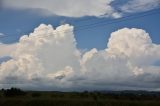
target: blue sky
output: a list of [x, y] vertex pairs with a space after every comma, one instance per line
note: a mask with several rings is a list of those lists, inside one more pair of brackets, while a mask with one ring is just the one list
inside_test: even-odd
[[[50, 24], [54, 26], [58, 26], [63, 22], [68, 23], [75, 26], [75, 30], [80, 26], [84, 26], [92, 24], [106, 20], [104, 21], [108, 22], [116, 20], [114, 19], [116, 18], [101, 17], [103, 18], [97, 17], [87, 17], [85, 16], [76, 18], [52, 15], [48, 16], [44, 16], [41, 14], [39, 14], [39, 10], [33, 9], [18, 9], [6, 8], [2, 8], [0, 11], [0, 32], [10, 37], [2, 38], [0, 40], [4, 43], [13, 43], [17, 42], [22, 35], [31, 33], [35, 27], [39, 26], [41, 23]], [[159, 37], [160, 29], [159, 31], [160, 24], [160, 20], [159, 22], [160, 16], [160, 9], [155, 9], [157, 10], [151, 10], [156, 13], [155, 14], [149, 15], [143, 17], [139, 16], [140, 15], [145, 12], [136, 13], [128, 14], [125, 15], [133, 15], [138, 16], [140, 17], [138, 17], [134, 19], [127, 19], [124, 21], [107, 25], [97, 25], [93, 28], [89, 28], [89, 30], [82, 30], [75, 32], [75, 36], [78, 44], [78, 48], [83, 49], [91, 49], [93, 48], [102, 49], [106, 48], [106, 42], [108, 39], [111, 33], [112, 32], [125, 27], [134, 28], [140, 28], [146, 30], [150, 35], [154, 43], [160, 43], [160, 35]], [[124, 4], [126, 0], [119, 2], [116, 1], [115, 4]]]
[[160, 90], [159, 82], [160, 78], [160, 4], [160, 0], [0, 0], [0, 88], [17, 87], [32, 90], [57, 90], [61, 89], [66, 91], [71, 90], [126, 90]]

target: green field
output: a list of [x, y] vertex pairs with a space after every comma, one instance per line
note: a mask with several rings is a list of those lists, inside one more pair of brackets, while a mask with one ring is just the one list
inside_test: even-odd
[[55, 92], [42, 92], [28, 91], [26, 92], [22, 95], [6, 95], [3, 90], [0, 93], [0, 106], [160, 106], [160, 96], [154, 95], [142, 94], [144, 95], [134, 94], [115, 94], [111, 93], [109, 94], [97, 92]]

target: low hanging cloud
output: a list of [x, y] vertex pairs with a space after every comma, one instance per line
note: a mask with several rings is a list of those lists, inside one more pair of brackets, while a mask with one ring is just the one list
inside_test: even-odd
[[116, 12], [114, 8], [110, 5], [113, 0], [22, 0], [24, 1], [20, 0], [2, 0], [2, 6], [6, 8], [26, 9], [38, 9], [47, 10], [41, 13], [48, 15], [54, 15], [54, 14], [59, 16], [74, 17], [92, 16], [94, 16], [98, 17], [103, 15], [108, 16], [114, 17], [117, 18], [121, 16], [120, 14]]
[[125, 12], [131, 13], [140, 12], [151, 10], [157, 8], [159, 5], [160, 7], [160, 0], [129, 0], [127, 3], [122, 6], [121, 7], [122, 11]]
[[8, 60], [7, 62], [3, 62], [0, 66], [0, 87], [2, 88], [14, 86], [19, 87], [26, 89], [45, 90], [102, 90], [111, 89], [115, 90], [131, 89], [152, 90], [156, 90], [160, 89], [159, 83], [160, 75], [160, 66], [154, 64], [160, 61], [160, 45], [152, 43], [152, 41], [148, 33], [141, 29], [131, 28], [133, 29], [125, 28], [121, 29], [112, 33], [108, 43], [106, 49], [99, 51], [95, 48], [82, 54], [77, 48], [76, 45], [76, 41], [74, 37], [73, 31], [74, 27], [67, 24], [54, 28], [50, 25], [41, 24], [39, 27], [35, 28], [34, 32], [28, 35], [25, 35], [21, 37], [15, 48], [11, 53], [12, 59]]

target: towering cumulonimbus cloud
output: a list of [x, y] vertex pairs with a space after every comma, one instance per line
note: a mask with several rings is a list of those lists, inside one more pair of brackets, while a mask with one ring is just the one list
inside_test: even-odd
[[[159, 87], [158, 80], [160, 77], [160, 66], [156, 65], [157, 61], [158, 63], [160, 59], [160, 55], [159, 48], [160, 50], [160, 45], [153, 44], [151, 39], [150, 38], [148, 33], [141, 29], [131, 28], [133, 29], [124, 28], [112, 33], [110, 38], [106, 49], [104, 50], [98, 51], [94, 49], [85, 54], [83, 59], [85, 64], [83, 66], [86, 71], [87, 81], [105, 89], [107, 85], [113, 89], [118, 86], [118, 89], [146, 89], [150, 88]], [[89, 54], [88, 59], [86, 59], [86, 55], [87, 55]], [[114, 86], [114, 88], [111, 87]]]
[[65, 90], [84, 90], [113, 89], [136, 89], [155, 90], [160, 89], [158, 82], [160, 78], [160, 67], [158, 64], [160, 61], [160, 45], [152, 43], [152, 41], [148, 33], [141, 29], [131, 28], [133, 29], [124, 28], [112, 33], [108, 43], [106, 49], [99, 51], [95, 48], [82, 54], [77, 48], [76, 45], [76, 41], [74, 37], [73, 30], [73, 26], [68, 25], [68, 24], [60, 26], [55, 29], [50, 25], [41, 24], [39, 27], [35, 28], [34, 32], [28, 35], [22, 36], [16, 46], [15, 50], [11, 54], [11, 59], [6, 62], [1, 63], [0, 68], [0, 79], [1, 87], [8, 87], [15, 86], [28, 89], [32, 89], [41, 90], [39, 89], [52, 90], [58, 89]]
[[[48, 25], [41, 24], [39, 27], [34, 30], [34, 32], [29, 35], [26, 35], [22, 36], [17, 44], [16, 50], [11, 54], [12, 59], [6, 62], [7, 63], [2, 63], [0, 69], [1, 83], [10, 83], [15, 82], [21, 80], [22, 82], [20, 83], [25, 83], [26, 81], [30, 81], [38, 79], [54, 79], [62, 77], [61, 78], [61, 79], [67, 75], [72, 74], [73, 70], [76, 72], [80, 68], [79, 57], [80, 59], [80, 54], [76, 47], [76, 42], [73, 33], [73, 27], [68, 25], [64, 25], [59, 27], [55, 29], [53, 29], [51, 25], [46, 26]], [[59, 70], [63, 70], [60, 73]]]

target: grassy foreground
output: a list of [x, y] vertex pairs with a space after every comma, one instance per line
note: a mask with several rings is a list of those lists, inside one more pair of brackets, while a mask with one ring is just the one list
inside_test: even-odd
[[133, 93], [113, 93], [115, 92], [109, 93], [91, 92], [84, 92], [80, 93], [76, 92], [35, 92], [31, 91], [19, 93], [17, 91], [15, 95], [13, 92], [9, 92], [10, 94], [9, 96], [5, 91], [0, 91], [0, 106], [160, 106], [160, 96], [155, 93], [153, 94], [149, 94], [143, 93], [145, 94]]

